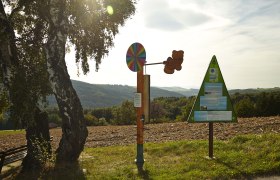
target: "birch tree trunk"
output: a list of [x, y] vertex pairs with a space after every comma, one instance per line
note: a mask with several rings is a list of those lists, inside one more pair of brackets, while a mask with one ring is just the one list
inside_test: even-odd
[[[17, 97], [21, 96], [25, 96], [27, 94], [22, 94], [23, 90], [20, 88], [25, 88], [25, 76], [18, 71], [20, 67], [16, 44], [16, 39], [13, 27], [12, 26], [6, 15], [2, 1], [0, 3], [0, 62], [2, 75], [2, 79], [4, 86], [9, 93], [10, 103], [17, 108], [24, 107], [26, 102], [19, 102]], [[37, 138], [37, 143], [41, 144], [41, 148], [46, 149], [48, 154], [50, 154], [51, 150], [49, 139], [50, 139], [48, 125], [48, 120], [46, 114], [42, 120], [42, 113], [40, 109], [34, 104], [27, 104], [28, 108], [33, 107], [32, 109], [28, 109], [29, 112], [33, 118], [31, 119], [26, 119], [22, 118], [17, 120], [23, 124], [26, 129], [27, 148], [27, 155], [24, 159], [22, 164], [24, 169], [28, 170], [41, 168], [43, 162], [39, 159], [35, 156], [42, 156], [41, 151], [38, 151], [37, 147], [32, 139]], [[14, 92], [15, 88], [14, 87], [15, 82], [21, 82], [20, 85], [17, 84], [16, 92]], [[29, 98], [31, 99], [33, 97], [26, 97]], [[21, 117], [18, 114], [17, 117]]]
[[57, 150], [57, 162], [72, 162], [77, 160], [84, 147], [85, 142], [88, 134], [84, 118], [83, 111], [80, 101], [77, 95], [75, 90], [72, 85], [65, 61], [65, 48], [67, 36], [67, 18], [65, 14], [66, 8], [66, 4], [65, 0], [50, 0], [50, 6], [47, 19], [49, 24], [48, 34], [48, 38], [47, 42], [45, 46], [45, 51], [47, 60], [49, 76], [53, 92], [55, 95], [59, 109], [62, 119], [62, 138], [60, 141], [59, 146]]

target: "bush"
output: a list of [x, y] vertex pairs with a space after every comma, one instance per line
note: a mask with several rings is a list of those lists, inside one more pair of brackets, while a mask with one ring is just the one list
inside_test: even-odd
[[62, 125], [62, 120], [60, 116], [56, 113], [52, 113], [48, 114], [48, 117], [49, 123], [54, 123], [60, 126]]
[[92, 126], [97, 125], [97, 118], [90, 114], [85, 114], [84, 116], [86, 123], [87, 126]]
[[105, 118], [99, 118], [98, 121], [98, 125], [103, 126], [109, 125], [108, 124], [108, 123]]
[[235, 105], [235, 109], [238, 117], [251, 117], [255, 115], [256, 113], [255, 107], [253, 102], [247, 97], [248, 98], [245, 98], [241, 100], [237, 103]]

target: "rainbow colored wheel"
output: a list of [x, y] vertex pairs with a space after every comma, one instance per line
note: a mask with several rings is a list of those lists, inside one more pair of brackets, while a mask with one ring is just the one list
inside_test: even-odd
[[126, 58], [127, 65], [130, 70], [134, 72], [137, 72], [143, 70], [143, 67], [146, 62], [146, 54], [144, 46], [140, 43], [136, 43], [138, 42], [134, 43], [128, 48]]

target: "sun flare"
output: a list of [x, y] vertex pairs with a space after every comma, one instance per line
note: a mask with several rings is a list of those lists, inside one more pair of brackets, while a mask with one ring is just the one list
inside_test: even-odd
[[109, 15], [113, 15], [114, 11], [112, 6], [108, 5], [110, 6], [107, 6], [107, 11]]

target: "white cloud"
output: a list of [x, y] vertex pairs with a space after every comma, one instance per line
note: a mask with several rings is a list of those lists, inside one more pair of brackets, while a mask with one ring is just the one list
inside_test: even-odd
[[153, 1], [144, 1], [143, 5], [143, 9], [145, 10], [144, 16], [146, 28], [154, 28], [160, 31], [175, 31], [195, 28], [199, 27], [206, 28], [211, 28], [223, 25], [228, 24], [230, 21], [213, 13], [205, 11], [201, 9], [194, 4], [188, 1], [180, 2], [178, 6], [174, 6], [174, 3], [167, 4], [167, 1], [161, 0], [157, 0]]
[[176, 72], [172, 75], [167, 75], [163, 73], [163, 65], [152, 66], [147, 68], [147, 73], [151, 75], [152, 86], [170, 86], [193, 87], [199, 88], [206, 70], [213, 55], [216, 55], [228, 88], [244, 88], [267, 87], [279, 86], [280, 68], [280, 2], [277, 0], [229, 0], [225, 1], [217, 0], [174, 0], [170, 1], [164, 0], [141, 0], [138, 4], [135, 16], [128, 20], [124, 27], [120, 27], [120, 33], [116, 36], [115, 43], [115, 47], [111, 49], [109, 56], [103, 59], [100, 70], [97, 74], [94, 70], [94, 63], [92, 63], [91, 73], [87, 76], [76, 77], [76, 66], [68, 61], [71, 78], [92, 83], [113, 84], [121, 84], [136, 85], [136, 74], [132, 72], [127, 68], [125, 58], [127, 49], [133, 42], [139, 42], [143, 44], [146, 50], [148, 62], [161, 62], [171, 55], [172, 50], [185, 50], [183, 66], [182, 70]]

